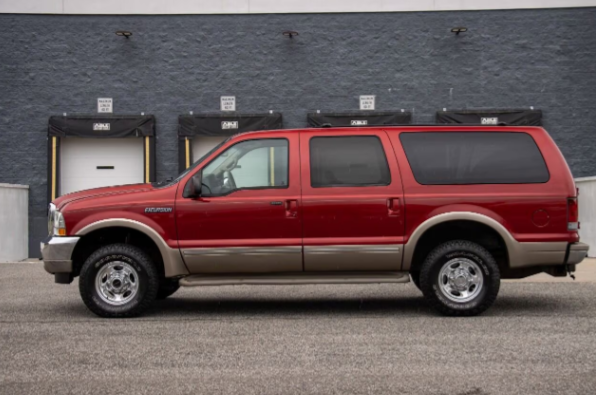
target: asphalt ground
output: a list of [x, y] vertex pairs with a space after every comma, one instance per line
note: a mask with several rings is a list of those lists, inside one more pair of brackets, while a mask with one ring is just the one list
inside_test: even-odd
[[414, 284], [283, 286], [234, 286], [182, 289], [169, 299], [158, 303], [141, 318], [121, 320], [99, 319], [86, 309], [78, 294], [78, 281], [68, 286], [55, 284], [39, 263], [0, 264], [0, 394], [281, 394], [438, 394], [461, 395], [507, 394], [596, 394], [596, 282], [555, 282], [503, 282], [496, 304], [479, 318], [444, 318], [428, 308]]

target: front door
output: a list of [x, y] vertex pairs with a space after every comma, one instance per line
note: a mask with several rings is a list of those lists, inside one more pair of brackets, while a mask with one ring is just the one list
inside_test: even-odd
[[404, 239], [404, 212], [403, 191], [397, 161], [386, 132], [372, 129], [361, 130], [345, 129], [326, 132], [301, 132], [301, 140], [303, 209], [304, 263], [305, 271], [400, 271]]
[[176, 210], [179, 244], [185, 262], [192, 273], [214, 273], [291, 272], [302, 271], [302, 239], [299, 152], [299, 134], [269, 133], [261, 138], [253, 134], [234, 141], [220, 150], [201, 170], [203, 186], [200, 198], [191, 199], [182, 197], [183, 184], [179, 188]]

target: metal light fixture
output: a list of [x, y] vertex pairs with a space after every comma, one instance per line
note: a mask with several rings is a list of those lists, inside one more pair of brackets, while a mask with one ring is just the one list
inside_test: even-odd
[[281, 33], [285, 36], [290, 38], [291, 40], [294, 36], [298, 36], [299, 34], [298, 32], [294, 31], [284, 31]]
[[115, 32], [115, 34], [118, 36], [122, 36], [128, 39], [131, 35], [132, 37], [132, 32], [128, 31], [120, 30]]
[[468, 29], [465, 27], [456, 27], [451, 29], [451, 32], [456, 34], [457, 35], [461, 34], [459, 33], [467, 32]]

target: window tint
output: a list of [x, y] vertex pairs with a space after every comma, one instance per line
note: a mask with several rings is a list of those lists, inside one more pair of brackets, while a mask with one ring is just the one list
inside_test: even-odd
[[417, 183], [428, 185], [447, 184], [498, 184], [543, 183], [549, 180], [549, 174], [543, 158], [533, 138], [526, 133], [482, 132], [443, 132], [439, 133], [426, 132], [422, 133], [401, 133], [400, 138]]
[[222, 196], [239, 189], [288, 188], [288, 141], [284, 139], [256, 139], [241, 142], [232, 146], [213, 159], [202, 171], [202, 179], [203, 185], [202, 194], [206, 196]]
[[380, 185], [387, 185], [391, 182], [390, 173], [382, 144], [378, 137], [372, 136], [342, 136], [338, 137], [315, 137], [310, 140], [310, 161], [311, 183], [312, 187], [330, 187]]

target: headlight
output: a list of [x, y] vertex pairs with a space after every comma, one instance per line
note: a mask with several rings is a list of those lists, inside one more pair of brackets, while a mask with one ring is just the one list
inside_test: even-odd
[[48, 229], [49, 235], [56, 236], [66, 236], [66, 231], [65, 222], [62, 214], [56, 208], [54, 204], [50, 204], [48, 212]]

